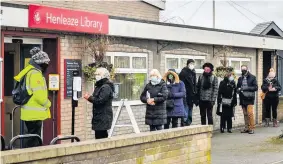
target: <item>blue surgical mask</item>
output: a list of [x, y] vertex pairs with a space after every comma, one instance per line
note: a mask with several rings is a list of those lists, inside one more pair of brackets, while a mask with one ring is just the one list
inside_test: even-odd
[[161, 79], [156, 77], [151, 77], [150, 81], [152, 85], [156, 85], [160, 83]]
[[231, 75], [229, 78], [229, 81], [233, 81], [234, 79], [233, 75], [232, 77]]

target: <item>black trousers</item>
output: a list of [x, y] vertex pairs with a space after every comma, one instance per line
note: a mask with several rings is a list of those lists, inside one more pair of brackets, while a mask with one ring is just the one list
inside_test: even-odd
[[169, 129], [171, 122], [172, 120], [172, 128], [177, 128], [178, 126], [178, 121], [179, 117], [168, 117], [167, 120], [167, 124], [164, 125], [164, 129]]
[[[24, 121], [25, 124], [27, 129], [27, 134], [36, 134], [40, 136], [41, 138], [42, 122], [43, 121], [38, 120], [36, 121]], [[40, 146], [40, 144], [38, 138], [36, 138], [32, 137], [34, 138], [29, 138], [25, 139], [26, 143], [25, 141], [24, 147], [26, 148]]]
[[220, 129], [226, 129], [226, 122], [227, 124], [227, 128], [228, 130], [232, 129], [232, 117], [226, 116], [221, 116], [220, 121]]
[[108, 134], [107, 130], [95, 130], [95, 139], [99, 139], [108, 138]]
[[211, 103], [212, 102], [206, 101], [200, 101], [199, 106], [200, 108], [201, 122], [202, 125], [206, 125], [206, 116], [208, 120], [208, 125], [213, 125], [213, 118], [212, 113], [213, 107]]
[[150, 125], [150, 131], [162, 130], [162, 125]]
[[266, 109], [266, 116], [264, 117], [268, 118], [271, 118], [271, 111], [272, 109], [272, 113], [273, 119], [277, 119], [277, 108], [279, 103], [279, 99], [278, 97], [273, 99], [267, 98], [264, 100], [264, 104]]

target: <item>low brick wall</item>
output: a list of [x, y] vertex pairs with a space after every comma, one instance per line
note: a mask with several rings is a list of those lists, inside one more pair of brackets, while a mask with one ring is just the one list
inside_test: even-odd
[[281, 96], [279, 100], [278, 111], [278, 119], [279, 121], [283, 121], [283, 96]]
[[142, 164], [147, 163], [164, 164], [181, 163], [179, 164], [191, 163], [195, 164], [202, 163], [211, 163], [211, 140], [212, 126], [192, 126], [190, 127], [180, 128], [137, 134], [113, 137], [109, 139], [97, 140], [90, 140], [77, 143], [71, 143], [33, 148], [17, 150], [5, 151], [1, 153], [1, 163], [46, 164], [44, 163], [53, 164], [63, 163], [66, 164], [135, 164]]

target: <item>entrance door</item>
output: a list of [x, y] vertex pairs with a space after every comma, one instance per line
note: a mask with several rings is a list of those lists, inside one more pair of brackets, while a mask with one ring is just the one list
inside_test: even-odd
[[[271, 61], [272, 56], [272, 52], [270, 51], [263, 51], [263, 79], [264, 79], [268, 76], [270, 68], [272, 67], [272, 59]], [[262, 105], [263, 106], [262, 111], [262, 119], [265, 120], [266, 110], [264, 106], [264, 102]], [[259, 87], [261, 87], [260, 85]]]

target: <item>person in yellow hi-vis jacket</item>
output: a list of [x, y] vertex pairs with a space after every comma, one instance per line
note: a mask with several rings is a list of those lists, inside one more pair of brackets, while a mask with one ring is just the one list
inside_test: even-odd
[[[46, 81], [43, 75], [47, 68], [50, 61], [48, 54], [42, 51], [37, 47], [30, 50], [31, 58], [29, 65], [24, 68], [18, 75], [13, 78], [17, 81], [21, 81], [19, 80], [26, 75], [26, 89], [29, 95], [33, 95], [30, 98], [27, 103], [21, 106], [21, 118], [25, 123], [27, 130], [27, 134], [36, 134], [41, 136], [42, 122], [44, 120], [51, 118], [50, 109], [51, 103], [48, 98], [48, 93]], [[32, 147], [39, 146], [38, 140], [35, 138], [31, 138], [26, 140], [25, 147]]]

